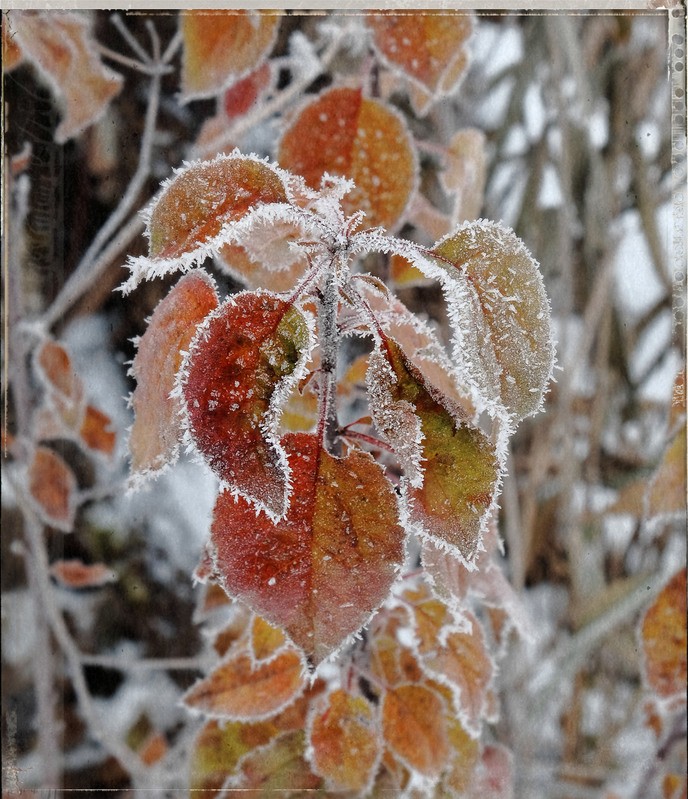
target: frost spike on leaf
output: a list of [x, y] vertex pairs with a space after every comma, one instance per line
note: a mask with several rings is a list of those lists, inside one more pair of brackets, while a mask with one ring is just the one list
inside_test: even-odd
[[377, 730], [378, 722], [376, 709], [364, 696], [355, 696], [342, 689], [336, 689], [330, 693], [312, 716], [308, 737], [310, 744], [310, 761], [315, 773], [326, 779], [328, 787], [336, 791], [362, 791], [371, 783], [382, 754], [382, 744]]
[[247, 76], [260, 65], [269, 54], [275, 42], [281, 18], [280, 14], [275, 12], [238, 10], [230, 11], [187, 10], [180, 14], [180, 27], [183, 39], [182, 90], [180, 101], [184, 103], [200, 98], [215, 96]]
[[437, 777], [447, 762], [450, 752], [447, 734], [446, 708], [443, 699], [431, 689], [423, 685], [415, 684], [405, 684], [386, 690], [382, 701], [382, 728], [385, 741], [404, 764], [428, 777]]
[[160, 470], [176, 460], [181, 436], [181, 404], [178, 397], [170, 397], [182, 362], [182, 352], [187, 349], [200, 323], [219, 304], [214, 282], [203, 270], [195, 270], [182, 278], [158, 304], [138, 345], [131, 372], [138, 382], [130, 400], [135, 416], [129, 440], [132, 463], [131, 467], [134, 475], [145, 476]]
[[257, 721], [267, 718], [281, 711], [301, 694], [305, 686], [305, 665], [300, 654], [292, 648], [284, 651], [266, 663], [253, 664], [250, 654], [242, 652], [222, 663], [205, 678], [198, 682], [184, 695], [183, 700], [188, 707], [202, 711], [208, 715], [236, 720]]
[[309, 187], [318, 188], [324, 174], [344, 176], [352, 179], [356, 185], [341, 202], [346, 215], [359, 210], [365, 211], [365, 225], [394, 229], [401, 221], [417, 184], [417, 157], [413, 141], [401, 116], [389, 106], [376, 99], [364, 97], [360, 89], [337, 87], [328, 89], [313, 100], [307, 101], [282, 137], [278, 150], [278, 160], [283, 167], [304, 177]]
[[686, 568], [683, 568], [669, 580], [646, 612], [640, 627], [640, 638], [642, 655], [643, 677], [646, 685], [662, 699], [685, 698], [687, 670], [686, 645], [687, 641], [686, 622]]
[[467, 420], [463, 411], [432, 387], [409, 361], [393, 338], [386, 338], [370, 357], [368, 387], [374, 421], [398, 454], [405, 470], [405, 496], [408, 502], [409, 522], [421, 535], [450, 550], [470, 565], [478, 552], [487, 521], [496, 499], [500, 473], [495, 450], [484, 434]]
[[186, 424], [190, 440], [225, 485], [248, 499], [275, 519], [285, 515], [289, 502], [289, 467], [276, 433], [282, 406], [292, 388], [303, 375], [314, 340], [309, 319], [292, 303], [273, 293], [257, 291], [240, 293], [231, 297], [208, 316], [193, 340], [181, 371], [180, 388], [185, 406]]
[[22, 55], [34, 65], [63, 108], [63, 117], [55, 133], [55, 140], [59, 145], [74, 137], [101, 118], [110, 102], [121, 90], [123, 82], [122, 76], [104, 66], [100, 60], [95, 42], [92, 36], [88, 17], [83, 14], [49, 11], [42, 12], [13, 10], [11, 14], [13, 30]]
[[264, 515], [257, 516], [249, 503], [224, 491], [217, 499], [211, 531], [216, 575], [229, 594], [240, 599], [272, 623], [282, 627], [316, 665], [341, 645], [347, 636], [358, 631], [386, 597], [403, 560], [404, 534], [398, 523], [398, 511], [395, 493], [373, 458], [357, 450], [340, 459], [324, 451], [316, 434], [286, 434], [281, 441], [289, 459], [294, 490], [289, 511], [283, 520], [275, 524]]

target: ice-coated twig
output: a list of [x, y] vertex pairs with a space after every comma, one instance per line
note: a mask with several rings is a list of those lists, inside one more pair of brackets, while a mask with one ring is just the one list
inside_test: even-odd
[[146, 658], [138, 660], [116, 656], [87, 654], [81, 653], [80, 657], [81, 663], [85, 666], [128, 672], [155, 671], [206, 671], [214, 664], [214, 659], [200, 656], [194, 657], [164, 658]]
[[142, 62], [150, 64], [152, 59], [134, 37], [126, 26], [120, 14], [115, 13], [110, 17], [110, 21], [118, 31], [126, 43]]

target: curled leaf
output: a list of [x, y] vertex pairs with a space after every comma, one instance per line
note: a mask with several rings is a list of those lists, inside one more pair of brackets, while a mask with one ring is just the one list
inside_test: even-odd
[[181, 388], [191, 440], [220, 479], [233, 490], [248, 498], [275, 518], [283, 516], [289, 503], [289, 469], [276, 433], [281, 404], [301, 376], [312, 345], [312, 337], [307, 317], [290, 302], [268, 292], [244, 292], [230, 298], [208, 317], [191, 344], [181, 378]]
[[325, 778], [332, 789], [339, 791], [362, 791], [371, 781], [380, 759], [382, 746], [377, 729], [377, 720], [374, 706], [362, 696], [355, 696], [341, 689], [330, 692], [323, 704], [313, 717], [309, 732], [311, 751], [310, 759], [315, 773]]
[[103, 65], [100, 60], [90, 28], [88, 15], [78, 13], [49, 11], [11, 11], [11, 22], [16, 44], [20, 48], [22, 55], [34, 65], [42, 78], [49, 86], [63, 109], [63, 117], [55, 133], [56, 143], [62, 143], [78, 135], [102, 116], [111, 100], [120, 92], [123, 83], [121, 76]]
[[640, 630], [643, 659], [643, 673], [645, 681], [649, 688], [662, 699], [681, 697], [685, 700], [687, 672], [686, 645], [687, 641], [686, 626], [686, 569], [684, 568], [672, 577], [656, 598], [644, 616]]
[[356, 186], [343, 200], [343, 207], [347, 215], [359, 210], [366, 212], [366, 225], [381, 225], [391, 230], [398, 225], [416, 186], [416, 155], [412, 140], [401, 117], [388, 106], [378, 100], [364, 97], [360, 89], [335, 88], [328, 90], [305, 105], [285, 133], [280, 143], [278, 159], [283, 167], [303, 176], [311, 188], [318, 188], [324, 173], [352, 178]]
[[187, 102], [193, 99], [216, 95], [249, 75], [269, 54], [274, 44], [282, 15], [276, 12], [239, 10], [227, 11], [187, 10], [180, 15], [180, 26], [183, 42], [182, 91], [181, 102]]
[[236, 720], [259, 720], [275, 714], [282, 710], [300, 694], [305, 686], [304, 677], [304, 663], [298, 652], [290, 648], [266, 663], [254, 664], [249, 654], [242, 652], [219, 665], [211, 674], [192, 687], [184, 696], [184, 702], [190, 707], [200, 710], [209, 715], [230, 718]]
[[171, 397], [183, 355], [202, 320], [219, 304], [213, 280], [204, 271], [196, 270], [182, 278], [157, 306], [150, 320], [146, 331], [139, 341], [131, 372], [138, 382], [130, 400], [135, 416], [129, 442], [132, 459], [131, 469], [134, 474], [141, 475], [157, 471], [176, 459], [181, 435], [180, 411], [182, 406], [178, 397]]
[[372, 414], [376, 425], [391, 443], [405, 471], [405, 492], [409, 507], [409, 521], [422, 536], [434, 541], [443, 548], [450, 548], [466, 561], [471, 562], [477, 554], [488, 515], [496, 496], [499, 478], [499, 467], [494, 448], [484, 434], [470, 423], [461, 409], [431, 386], [408, 360], [397, 343], [389, 337], [383, 341], [382, 346], [371, 354], [368, 383]]
[[283, 627], [314, 663], [319, 663], [353, 633], [359, 629], [387, 595], [403, 557], [403, 529], [397, 524], [398, 509], [393, 489], [373, 459], [356, 450], [338, 459], [322, 449], [317, 435], [288, 433], [282, 441], [291, 468], [293, 491], [291, 505], [285, 518], [276, 524], [263, 515], [257, 517], [251, 505], [225, 491], [217, 499], [211, 533], [216, 574], [228, 593], [242, 600], [272, 623]]

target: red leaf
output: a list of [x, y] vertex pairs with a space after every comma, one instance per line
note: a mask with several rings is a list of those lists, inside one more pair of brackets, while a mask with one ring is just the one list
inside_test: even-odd
[[184, 702], [190, 707], [200, 710], [209, 715], [241, 720], [259, 720], [275, 714], [282, 710], [302, 692], [304, 687], [304, 663], [299, 653], [290, 648], [266, 663], [254, 664], [249, 654], [241, 653], [222, 663], [210, 675], [193, 686], [184, 696]]
[[12, 23], [21, 52], [37, 69], [44, 81], [49, 85], [63, 109], [63, 118], [55, 133], [55, 142], [62, 143], [77, 135], [100, 118], [110, 102], [122, 89], [122, 77], [101, 63], [90, 29], [88, 16], [67, 12], [24, 12], [12, 11]]
[[382, 702], [382, 722], [384, 739], [404, 764], [426, 776], [437, 777], [447, 762], [450, 754], [450, 749], [447, 734], [446, 708], [442, 699], [432, 690], [422, 685], [406, 684], [386, 691]]
[[77, 485], [73, 472], [61, 457], [47, 447], [37, 446], [28, 470], [29, 489], [30, 494], [37, 504], [37, 508], [44, 523], [68, 533], [73, 529], [75, 514], [75, 497]]
[[247, 113], [270, 83], [272, 74], [270, 64], [266, 62], [243, 78], [232, 84], [225, 92], [223, 105], [225, 113], [228, 119], [239, 117]]
[[433, 100], [450, 93], [456, 89], [468, 63], [467, 51], [464, 46], [472, 31], [472, 18], [466, 14], [442, 14], [416, 13], [396, 14], [369, 12], [366, 16], [366, 23], [372, 30], [374, 47], [385, 63], [400, 71]]
[[196, 10], [182, 12], [179, 20], [184, 43], [184, 52], [182, 72], [182, 103], [193, 99], [216, 95], [256, 68], [268, 55], [274, 44], [282, 14], [268, 11], [221, 11]]
[[339, 688], [328, 695], [322, 707], [313, 717], [309, 737], [312, 750], [311, 760], [315, 773], [325, 778], [329, 787], [337, 791], [362, 791], [371, 781], [380, 759], [382, 746], [377, 729], [377, 720], [374, 706], [364, 697], [350, 694]]
[[416, 186], [416, 155], [412, 140], [401, 118], [389, 107], [375, 99], [363, 97], [361, 90], [346, 88], [335, 88], [326, 91], [303, 108], [280, 142], [278, 159], [283, 167], [303, 176], [311, 188], [318, 188], [324, 173], [352, 178], [357, 186], [344, 199], [342, 205], [347, 215], [362, 209], [366, 214], [366, 224], [372, 226], [381, 225], [391, 230], [399, 223]]
[[176, 459], [181, 431], [180, 413], [182, 405], [178, 397], [170, 397], [182, 362], [182, 352], [187, 349], [198, 325], [219, 304], [213, 281], [205, 272], [198, 270], [183, 277], [157, 306], [140, 341], [131, 371], [138, 383], [131, 400], [135, 416], [129, 443], [132, 457], [132, 470], [136, 475], [159, 470]]
[[116, 575], [108, 567], [101, 563], [87, 565], [77, 558], [70, 560], [59, 560], [52, 564], [50, 570], [52, 575], [64, 586], [68, 588], [90, 588], [102, 586], [116, 580]]
[[662, 590], [646, 613], [641, 626], [641, 643], [643, 655], [643, 673], [645, 681], [649, 688], [662, 699], [681, 698], [685, 701], [687, 673], [686, 647], [687, 643], [686, 620], [687, 607], [686, 602], [686, 569], [684, 568], [672, 577]]
[[243, 499], [234, 500], [227, 491], [218, 496], [211, 532], [217, 573], [224, 587], [273, 623], [283, 627], [316, 664], [338, 647], [346, 636], [357, 631], [385, 598], [403, 558], [403, 531], [397, 523], [397, 506], [394, 492], [378, 465], [368, 456], [355, 450], [341, 460], [323, 450], [315, 434], [287, 434], [282, 441], [291, 467], [294, 492], [286, 519], [276, 524], [264, 516], [256, 516], [254, 509]]
[[182, 389], [191, 437], [195, 445], [218, 476], [234, 491], [238, 492], [275, 517], [283, 516], [288, 504], [288, 467], [276, 434], [281, 404], [290, 389], [298, 380], [311, 348], [311, 335], [306, 317], [290, 302], [267, 292], [246, 292], [232, 297], [210, 315], [192, 343], [182, 382]]

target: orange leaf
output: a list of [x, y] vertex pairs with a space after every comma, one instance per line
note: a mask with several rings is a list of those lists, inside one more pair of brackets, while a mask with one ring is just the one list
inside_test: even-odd
[[385, 741], [404, 764], [426, 776], [437, 777], [447, 762], [450, 754], [450, 749], [447, 734], [446, 709], [443, 700], [432, 690], [421, 685], [407, 684], [385, 691], [382, 706], [382, 724]]
[[332, 789], [339, 791], [362, 791], [370, 782], [376, 770], [381, 754], [381, 744], [376, 727], [377, 720], [374, 706], [362, 696], [354, 696], [339, 688], [329, 694], [322, 708], [314, 715], [310, 730], [311, 760], [315, 773], [325, 778]]
[[180, 26], [184, 42], [182, 74], [182, 103], [193, 99], [217, 95], [256, 68], [269, 54], [274, 44], [282, 14], [268, 11], [221, 11], [196, 10], [182, 12], [180, 16]]
[[477, 219], [483, 206], [484, 190], [487, 172], [487, 157], [485, 149], [485, 134], [479, 130], [470, 128], [457, 131], [452, 138], [449, 145], [445, 168], [440, 174], [440, 180], [445, 191], [452, 196], [453, 204], [452, 220], [453, 224]]
[[75, 514], [75, 496], [77, 485], [73, 472], [61, 457], [47, 447], [37, 446], [28, 470], [29, 489], [31, 496], [37, 504], [37, 508], [44, 523], [68, 533], [73, 529]]
[[397, 522], [398, 511], [395, 494], [379, 466], [367, 455], [357, 450], [340, 459], [325, 452], [314, 434], [286, 434], [282, 441], [291, 467], [294, 492], [287, 516], [276, 524], [263, 515], [256, 517], [254, 508], [241, 498], [236, 500], [227, 492], [220, 494], [215, 509], [211, 533], [219, 577], [229, 594], [239, 598], [271, 622], [283, 627], [316, 664], [338, 647], [346, 636], [357, 631], [387, 595], [403, 556], [403, 531]]
[[138, 751], [138, 754], [144, 764], [150, 766], [160, 761], [168, 751], [168, 747], [166, 739], [161, 733], [157, 732], [150, 735], [146, 738]]
[[57, 342], [51, 339], [46, 339], [38, 348], [35, 354], [34, 363], [37, 373], [47, 389], [50, 403], [54, 406], [60, 418], [69, 430], [77, 430], [82, 422], [84, 411], [84, 389], [83, 384], [73, 367], [71, 359], [65, 348]]
[[80, 430], [80, 437], [84, 444], [90, 449], [109, 455], [113, 453], [116, 440], [116, 433], [108, 428], [111, 424], [110, 417], [98, 409], [91, 405], [86, 405], [84, 418]]
[[50, 570], [52, 575], [64, 586], [68, 588], [88, 588], [99, 587], [116, 580], [116, 575], [108, 567], [101, 563], [87, 565], [77, 558], [70, 560], [59, 560], [52, 564]]
[[193, 686], [184, 696], [184, 703], [209, 715], [239, 720], [259, 720], [277, 713], [300, 694], [304, 687], [304, 663], [299, 653], [288, 649], [268, 662], [254, 665], [249, 654], [241, 653], [219, 665], [210, 675]]
[[672, 400], [669, 421], [669, 428], [672, 429], [683, 416], [686, 412], [686, 370], [682, 369], [677, 375], [675, 379], [672, 394]]
[[459, 721], [449, 716], [447, 728], [448, 737], [451, 749], [449, 759], [449, 766], [442, 779], [442, 786], [447, 792], [449, 796], [463, 796], [472, 783], [474, 775], [480, 756], [480, 743], [469, 735]]
[[468, 63], [465, 45], [472, 31], [472, 17], [466, 14], [444, 14], [410, 13], [402, 14], [370, 12], [366, 15], [366, 23], [373, 31], [373, 44], [378, 54], [385, 63], [401, 72], [434, 101], [456, 89]]
[[282, 400], [299, 378], [312, 344], [308, 322], [299, 309], [279, 296], [265, 292], [246, 292], [231, 297], [206, 320], [191, 345], [182, 380], [182, 390], [191, 438], [214, 472], [234, 491], [238, 492], [275, 517], [284, 516], [288, 503], [288, 466], [275, 432]]
[[343, 200], [342, 205], [347, 215], [361, 209], [366, 212], [365, 224], [372, 226], [381, 225], [391, 230], [399, 224], [416, 186], [416, 155], [412, 140], [401, 117], [388, 106], [377, 100], [364, 97], [359, 89], [335, 88], [328, 90], [305, 105], [280, 142], [278, 159], [283, 167], [303, 176], [311, 188], [318, 188], [324, 173], [352, 178], [356, 186]]
[[12, 11], [12, 25], [16, 34], [16, 41], [25, 57], [36, 67], [41, 77], [50, 87], [63, 108], [63, 118], [55, 133], [55, 142], [62, 143], [76, 136], [100, 118], [110, 102], [122, 89], [122, 77], [101, 63], [86, 15], [69, 12], [24, 12]]
[[417, 683], [423, 679], [423, 672], [416, 655], [408, 646], [402, 646], [399, 640], [404, 637], [411, 641], [414, 635], [406, 609], [400, 606], [391, 607], [383, 607], [373, 619], [369, 633], [370, 645], [370, 663], [371, 673], [385, 686], [394, 686], [404, 683]]
[[274, 656], [286, 643], [286, 639], [282, 630], [272, 625], [260, 616], [254, 615], [251, 627], [251, 642], [253, 654], [257, 661], [268, 660]]
[[139, 343], [131, 372], [138, 382], [131, 401], [135, 416], [129, 443], [132, 459], [132, 470], [136, 475], [159, 470], [176, 459], [181, 429], [179, 416], [181, 408], [180, 399], [170, 397], [182, 362], [182, 352], [187, 349], [198, 325], [219, 304], [213, 281], [204, 271], [196, 270], [183, 277], [157, 306]]
[[684, 568], [672, 577], [646, 612], [640, 628], [643, 657], [643, 674], [647, 686], [662, 699], [668, 699], [676, 697], [685, 699], [687, 672], [686, 647], [687, 643], [686, 622], [686, 569]]
[[12, 25], [14, 15], [3, 14], [2, 19], [2, 54], [3, 72], [7, 73], [19, 65], [23, 59], [23, 55], [21, 49], [17, 43], [15, 34]]

